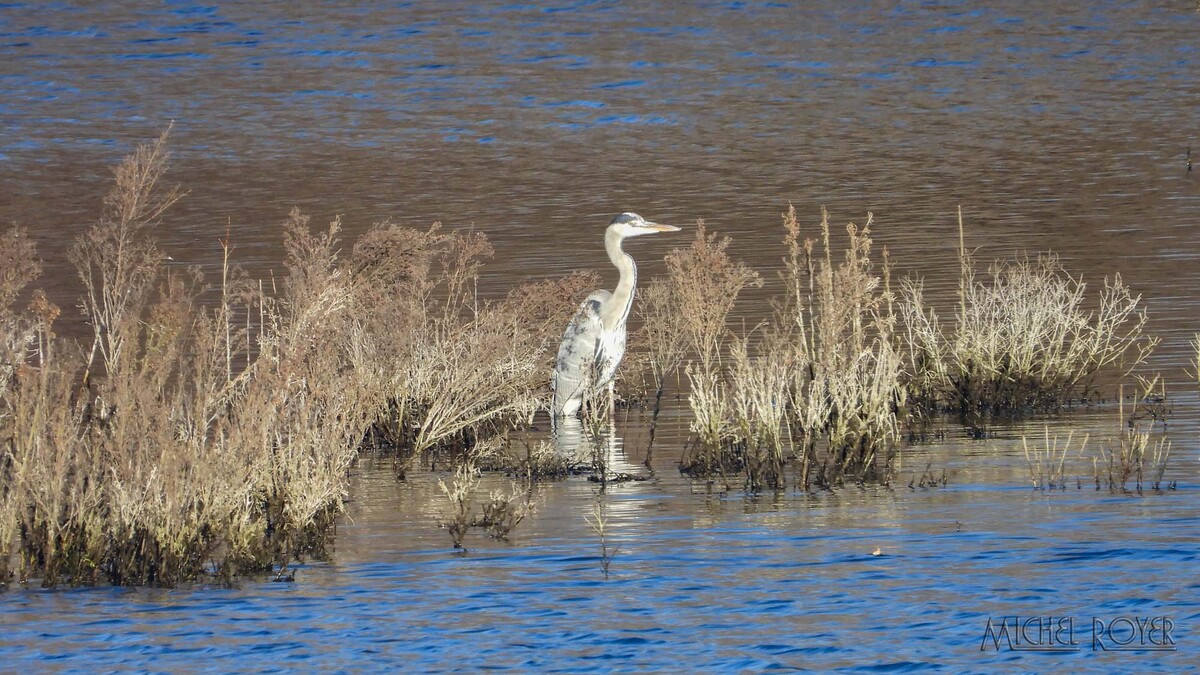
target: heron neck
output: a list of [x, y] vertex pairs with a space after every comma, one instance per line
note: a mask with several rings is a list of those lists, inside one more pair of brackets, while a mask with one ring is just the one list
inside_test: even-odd
[[606, 250], [612, 263], [619, 270], [620, 276], [619, 281], [613, 293], [612, 302], [608, 303], [601, 313], [601, 318], [606, 328], [612, 329], [625, 322], [631, 308], [637, 275], [636, 266], [632, 257], [624, 253], [621, 245], [624, 238], [614, 230], [610, 230], [606, 233], [605, 242]]

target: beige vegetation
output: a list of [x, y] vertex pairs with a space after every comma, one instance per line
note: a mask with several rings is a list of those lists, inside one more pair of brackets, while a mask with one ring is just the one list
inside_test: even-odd
[[1120, 366], [1125, 374], [1143, 362], [1158, 342], [1144, 333], [1146, 316], [1135, 296], [1118, 275], [1105, 280], [1096, 311], [1086, 311], [1086, 284], [1069, 274], [1052, 253], [1037, 258], [995, 262], [988, 270], [988, 281], [977, 280], [976, 262], [960, 243], [960, 302], [952, 332], [942, 331], [936, 312], [924, 307], [920, 282], [905, 280], [901, 305], [907, 331], [911, 392], [925, 410], [943, 408], [955, 413], [975, 429], [982, 429], [990, 416], [1057, 408], [1073, 397], [1086, 398], [1095, 375], [1109, 366]]
[[[818, 239], [803, 239], [793, 207], [783, 215], [785, 255], [780, 281], [784, 290], [773, 317], [740, 336], [728, 329], [726, 318], [740, 289], [759, 280], [754, 272], [727, 259], [724, 241], [700, 227], [691, 247], [668, 254], [668, 276], [648, 288], [641, 343], [648, 343], [657, 399], [672, 367], [682, 366], [689, 379], [694, 439], [682, 468], [694, 474], [720, 477], [742, 476], [747, 490], [784, 487], [786, 466], [796, 465], [796, 483], [804, 489], [854, 480], [890, 481], [903, 431], [919, 437], [935, 417], [948, 413], [980, 436], [993, 421], [1054, 410], [1092, 397], [1094, 376], [1108, 367], [1125, 377], [1151, 353], [1158, 340], [1145, 334], [1146, 316], [1139, 299], [1118, 277], [1106, 280], [1094, 311], [1087, 311], [1086, 284], [1066, 272], [1054, 255], [994, 263], [987, 282], [977, 280], [973, 257], [960, 242], [960, 294], [956, 320], [949, 333], [925, 304], [920, 279], [903, 279], [898, 294], [893, 291], [886, 248], [879, 266], [872, 260], [871, 213], [862, 227], [849, 223], [839, 261], [827, 214], [822, 212]], [[684, 336], [682, 348], [677, 342], [652, 343], [672, 335]]]
[[[477, 303], [473, 286], [480, 264], [492, 252], [484, 235], [419, 231], [381, 224], [363, 236], [343, 260], [337, 220], [315, 233], [298, 211], [284, 222], [285, 274], [279, 283], [251, 281], [231, 265], [233, 248], [225, 242], [226, 263], [219, 286], [210, 288], [198, 274], [167, 270], [151, 234], [180, 192], [161, 185], [167, 159], [165, 135], [121, 163], [101, 218], [79, 240], [72, 252], [86, 291], [82, 305], [95, 340], [82, 350], [55, 337], [52, 326], [59, 312], [37, 291], [24, 312], [13, 304], [40, 271], [29, 238], [18, 228], [4, 235], [5, 262], [0, 293], [0, 580], [37, 578], [44, 583], [174, 584], [210, 572], [225, 576], [256, 569], [283, 569], [295, 556], [314, 547], [346, 496], [348, 470], [368, 438], [393, 443], [400, 471], [414, 454], [436, 448], [464, 454], [487, 437], [529, 416], [543, 396], [554, 335], [591, 279], [586, 275], [520, 286], [499, 303]], [[516, 517], [492, 507], [490, 519], [502, 525]]]
[[648, 325], [647, 332], [678, 332], [691, 336], [690, 347], [696, 359], [686, 364], [697, 441], [684, 469], [700, 474], [745, 473], [749, 489], [780, 488], [785, 485], [784, 465], [794, 457], [800, 464], [800, 485], [832, 483], [849, 474], [862, 479], [884, 478], [899, 434], [897, 415], [905, 400], [887, 265], [878, 275], [871, 260], [870, 217], [861, 229], [851, 223], [847, 228], [848, 243], [842, 262], [836, 262], [827, 214], [822, 214], [820, 250], [815, 240], [802, 240], [795, 212], [791, 207], [784, 217], [786, 252], [781, 282], [786, 290], [773, 318], [744, 336], [735, 337], [724, 322], [738, 291], [748, 283], [759, 283], [756, 273], [727, 259], [724, 245], [700, 228], [691, 248], [668, 255], [671, 308], [654, 315], [679, 324], [673, 331]]
[[[1045, 429], [1042, 443], [1031, 446], [1028, 438], [1022, 438], [1025, 456], [1034, 490], [1068, 490], [1067, 462], [1089, 462], [1095, 489], [1105, 489], [1115, 492], [1135, 492], [1140, 494], [1147, 490], [1174, 489], [1176, 483], [1163, 481], [1171, 453], [1171, 442], [1166, 434], [1166, 412], [1165, 385], [1158, 376], [1138, 382], [1131, 405], [1126, 405], [1123, 386], [1116, 418], [1115, 433], [1105, 439], [1091, 452], [1087, 453], [1088, 435], [1083, 436], [1075, 453], [1071, 453], [1073, 432], [1060, 444], [1058, 436], [1051, 437], [1049, 427]], [[1075, 482], [1076, 489], [1082, 489], [1084, 479], [1077, 474]]]
[[[81, 306], [93, 333], [89, 344], [79, 345], [54, 335], [60, 311], [31, 285], [41, 272], [29, 236], [12, 228], [0, 240], [0, 582], [159, 584], [272, 569], [281, 575], [298, 555], [320, 549], [326, 529], [343, 506], [352, 465], [363, 450], [389, 452], [400, 479], [417, 456], [435, 457], [456, 471], [443, 488], [451, 509], [446, 526], [458, 546], [471, 526], [503, 538], [529, 511], [518, 485], [478, 495], [478, 471], [497, 468], [526, 481], [569, 473], [568, 461], [521, 435], [547, 400], [548, 373], [562, 328], [596, 278], [592, 273], [522, 284], [498, 302], [479, 301], [476, 282], [492, 250], [485, 235], [377, 224], [346, 249], [337, 220], [318, 230], [297, 210], [281, 226], [286, 255], [279, 280], [253, 280], [236, 268], [236, 246], [226, 237], [220, 280], [166, 267], [152, 235], [182, 191], [164, 185], [167, 134], [123, 161], [99, 217], [71, 251], [84, 290]], [[654, 402], [650, 443], [665, 391], [675, 386], [688, 395], [693, 436], [680, 468], [690, 475], [758, 491], [892, 480], [903, 434], [948, 411], [975, 430], [997, 417], [1047, 410], [1089, 396], [1091, 379], [1103, 368], [1133, 368], [1153, 349], [1138, 298], [1117, 279], [1107, 282], [1094, 312], [1086, 312], [1086, 287], [1051, 256], [995, 264], [987, 281], [977, 280], [973, 258], [961, 248], [961, 300], [950, 331], [924, 302], [919, 280], [906, 279], [894, 290], [886, 250], [877, 264], [871, 238], [872, 217], [837, 236], [823, 212], [815, 238], [806, 238], [792, 208], [783, 217], [784, 260], [779, 280], [768, 280], [728, 256], [728, 242], [698, 224], [694, 241], [666, 256], [667, 275], [646, 284], [636, 305], [644, 325], [630, 345], [642, 350]], [[1170, 449], [1133, 433], [1105, 447], [1105, 474], [1114, 490], [1131, 476], [1158, 484]], [[728, 319], [742, 290], [771, 281], [780, 287], [773, 315], [756, 326], [732, 329]], [[1031, 473], [1043, 485], [1057, 485], [1062, 476], [1051, 460], [1068, 444], [1047, 443]]]

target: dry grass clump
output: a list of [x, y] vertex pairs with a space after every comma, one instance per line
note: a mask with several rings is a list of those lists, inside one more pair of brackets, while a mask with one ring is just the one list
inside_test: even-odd
[[779, 489], [786, 485], [785, 464], [791, 449], [789, 440], [786, 436], [788, 425], [788, 406], [792, 376], [789, 370], [789, 355], [787, 349], [772, 349], [759, 345], [758, 354], [753, 353], [750, 338], [733, 341], [731, 352], [730, 382], [731, 388], [730, 403], [735, 430], [734, 434], [742, 448], [747, 487], [752, 490]]
[[1086, 285], [1065, 271], [1057, 257], [1048, 253], [1033, 260], [996, 261], [988, 270], [989, 281], [977, 280], [974, 258], [960, 245], [960, 302], [952, 332], [945, 335], [933, 310], [924, 308], [920, 282], [906, 282], [901, 310], [907, 328], [910, 380], [916, 402], [926, 410], [948, 409], [979, 430], [989, 417], [1052, 409], [1089, 395], [1094, 376], [1103, 369], [1121, 362], [1128, 370], [1142, 362], [1158, 342], [1144, 334], [1146, 315], [1139, 307], [1140, 297], [1133, 294], [1118, 275], [1106, 280], [1095, 311], [1084, 310]]
[[[726, 321], [741, 291], [748, 285], [762, 285], [759, 275], [744, 264], [732, 262], [726, 250], [731, 240], [707, 233], [703, 221], [698, 221], [696, 236], [688, 248], [675, 249], [666, 256], [668, 295], [672, 305], [665, 311], [652, 304], [654, 313], [646, 318], [664, 318], [665, 323], [648, 322], [646, 331], [649, 338], [671, 334], [682, 336], [682, 343], [671, 344], [654, 358], [661, 370], [670, 365], [678, 365], [684, 344], [692, 358], [684, 368], [691, 387], [689, 401], [693, 415], [692, 428], [699, 438], [694, 450], [685, 460], [684, 469], [704, 474], [723, 471], [730, 461], [741, 465], [734, 444], [738, 441], [732, 417], [732, 403], [723, 360], [730, 334]], [[656, 377], [660, 384], [665, 376], [665, 370]]]
[[[1142, 379], [1132, 409], [1127, 413], [1122, 386], [1121, 404], [1118, 410], [1116, 435], [1100, 444], [1092, 457], [1095, 488], [1099, 490], [1105, 487], [1112, 492], [1130, 492], [1129, 482], [1134, 481], [1133, 490], [1140, 494], [1145, 490], [1174, 489], [1175, 483], [1165, 484], [1163, 479], [1170, 458], [1171, 443], [1166, 434], [1167, 405], [1165, 387], [1160, 375], [1150, 379]], [[1022, 441], [1033, 487], [1040, 490], [1066, 490], [1064, 469], [1073, 434], [1060, 444], [1058, 437], [1051, 437], [1047, 428], [1042, 445], [1031, 446], [1023, 436]], [[1086, 435], [1075, 454], [1083, 458], [1088, 440]]]
[[[477, 494], [480, 483], [480, 472], [473, 457], [468, 457], [459, 462], [449, 482], [439, 477], [438, 486], [450, 504], [441, 526], [450, 534], [454, 549], [463, 549], [465, 538], [471, 528], [486, 529], [493, 538], [506, 539], [513, 529], [534, 510], [531, 495], [516, 483], [510, 481], [507, 489], [492, 489], [486, 498], [480, 498]], [[477, 505], [481, 512], [480, 516], [474, 515]]]
[[[475, 289], [481, 266], [493, 251], [483, 234], [408, 229], [382, 224], [365, 234], [343, 260], [337, 219], [322, 231], [312, 231], [306, 216], [294, 210], [283, 227], [286, 275], [266, 288], [236, 270], [227, 238], [220, 284], [208, 285], [199, 273], [168, 269], [152, 235], [163, 215], [184, 193], [162, 185], [168, 158], [165, 134], [121, 163], [101, 216], [70, 250], [85, 290], [80, 306], [94, 336], [83, 350], [59, 342], [52, 329], [59, 310], [35, 291], [26, 310], [13, 309], [23, 290], [39, 271], [28, 236], [16, 229], [0, 238], [4, 265], [0, 270], [0, 584], [12, 573], [50, 585], [61, 583], [175, 584], [211, 570], [226, 574], [278, 565], [315, 546], [345, 498], [347, 473], [365, 439], [385, 437], [402, 450], [402, 461], [419, 452], [447, 448], [471, 450], [527, 418], [544, 402], [554, 338], [580, 293], [597, 282], [591, 274], [522, 285], [497, 302], [479, 302]], [[502, 537], [523, 515], [499, 494], [485, 505], [484, 522]]]
[[[701, 475], [744, 472], [748, 489], [778, 489], [785, 485], [784, 467], [792, 456], [800, 458], [800, 484], [837, 482], [846, 478], [887, 480], [898, 436], [897, 412], [905, 396], [886, 263], [881, 277], [871, 260], [870, 216], [865, 226], [847, 225], [848, 244], [842, 262], [835, 261], [827, 213], [822, 215], [821, 253], [815, 255], [816, 240], [802, 240], [794, 208], [784, 215], [787, 252], [782, 279], [787, 289], [773, 321], [734, 340], [725, 321], [742, 287], [759, 281], [754, 271], [728, 260], [725, 250], [729, 240], [718, 241], [701, 228], [690, 248], [673, 251], [667, 258], [669, 272], [662, 295], [671, 302], [648, 303], [646, 334], [684, 335], [684, 345], [693, 359], [686, 365], [696, 439], [682, 465], [685, 471]], [[675, 346], [668, 346], [651, 364], [677, 364]], [[654, 375], [659, 387], [666, 377], [665, 367]], [[824, 453], [816, 472], [818, 450]]]
[[[554, 336], [593, 275], [523, 284], [498, 302], [479, 302], [474, 285], [491, 248], [483, 234], [377, 226], [358, 241], [347, 260], [341, 257], [338, 219], [322, 231], [312, 231], [307, 217], [294, 210], [284, 225], [285, 276], [265, 289], [232, 266], [229, 239], [219, 286], [208, 286], [198, 272], [169, 271], [152, 235], [162, 216], [183, 193], [161, 185], [168, 157], [165, 134], [121, 163], [101, 217], [70, 252], [86, 291], [81, 306], [94, 335], [81, 360], [52, 334], [58, 311], [37, 292], [24, 312], [12, 307], [38, 270], [28, 237], [16, 229], [0, 240], [6, 258], [0, 283], [0, 580], [10, 572], [45, 583], [175, 584], [211, 569], [228, 574], [287, 562], [318, 540], [345, 497], [347, 474], [365, 438], [383, 435], [403, 450], [403, 458], [441, 447], [469, 450], [527, 418], [544, 402]], [[485, 524], [502, 536], [524, 516], [498, 495], [485, 505]]]
[[[959, 310], [953, 332], [945, 335], [936, 312], [924, 305], [920, 281], [905, 280], [899, 303], [891, 291], [887, 250], [878, 269], [872, 259], [871, 215], [863, 226], [847, 225], [845, 251], [837, 260], [827, 214], [823, 212], [819, 239], [802, 239], [794, 208], [784, 214], [786, 252], [782, 276], [785, 292], [772, 321], [735, 341], [725, 327], [725, 319], [744, 282], [722, 256], [724, 249], [698, 239], [692, 248], [673, 252], [661, 301], [646, 303], [647, 334], [680, 335], [692, 359], [686, 366], [696, 442], [684, 463], [685, 470], [710, 475], [740, 470], [751, 490], [783, 486], [783, 466], [793, 457], [798, 460], [800, 485], [830, 484], [845, 480], [890, 479], [903, 423], [915, 429], [936, 412], [951, 409], [977, 430], [989, 416], [1050, 408], [1089, 394], [1096, 373], [1120, 362], [1129, 368], [1143, 361], [1157, 341], [1144, 335], [1146, 317], [1136, 296], [1117, 277], [1106, 282], [1095, 311], [1084, 311], [1085, 285], [1065, 272], [1055, 256], [997, 264], [990, 269], [990, 283], [977, 281], [973, 259], [960, 245], [961, 277]], [[660, 389], [668, 367], [679, 362], [670, 342], [649, 358]], [[659, 289], [653, 286], [649, 298], [656, 300]]]
[[1111, 491], [1127, 492], [1129, 480], [1134, 480], [1134, 488], [1139, 494], [1146, 488], [1157, 491], [1164, 487], [1163, 478], [1170, 458], [1171, 444], [1165, 433], [1167, 400], [1164, 380], [1157, 374], [1154, 378], [1142, 380], [1139, 385], [1139, 394], [1133, 407], [1127, 417], [1122, 387], [1121, 403], [1118, 413], [1119, 429], [1116, 438], [1101, 446], [1099, 456], [1093, 459], [1096, 489], [1106, 486]]
[[1136, 492], [1141, 493], [1144, 487], [1156, 491], [1164, 488], [1163, 477], [1170, 457], [1171, 443], [1165, 436], [1154, 437], [1149, 430], [1136, 429], [1123, 431], [1114, 442], [1101, 447], [1101, 455], [1096, 463], [1095, 470], [1097, 489], [1103, 484], [1113, 491], [1128, 491], [1128, 482], [1134, 479]]
[[493, 254], [483, 233], [443, 233], [438, 225], [422, 232], [384, 223], [364, 235], [355, 247], [350, 264], [355, 273], [355, 300], [370, 347], [369, 369], [361, 374], [386, 394], [387, 406], [377, 421], [377, 431], [398, 450], [397, 471], [401, 476], [410, 457], [435, 449], [467, 451], [482, 438], [498, 434], [530, 417], [543, 404], [555, 332], [570, 314], [579, 293], [597, 282], [593, 274], [576, 274], [563, 279], [525, 283], [497, 302], [480, 302], [475, 290], [482, 262]]
[[[1040, 446], [1035, 444], [1031, 450], [1026, 438], [1022, 437], [1023, 450], [1030, 473], [1033, 488], [1037, 490], [1066, 490], [1065, 471], [1066, 459], [1071, 447], [1074, 435], [1072, 431], [1060, 445], [1058, 436], [1051, 437], [1048, 427], [1044, 427], [1044, 443]], [[1077, 454], [1081, 456], [1087, 444], [1088, 438], [1086, 434], [1078, 447]]]
[[906, 392], [901, 382], [902, 364], [898, 349], [886, 249], [881, 273], [877, 273], [871, 257], [871, 213], [861, 229], [853, 223], [846, 225], [847, 243], [842, 263], [834, 262], [827, 212], [822, 210], [820, 255], [814, 255], [816, 242], [810, 239], [801, 242], [794, 207], [784, 215], [788, 252], [784, 274], [788, 289], [787, 303], [778, 310], [778, 322], [792, 334], [793, 353], [792, 420], [793, 435], [803, 446], [803, 478], [806, 486], [810, 466], [815, 460], [814, 451], [822, 441], [828, 449], [822, 472], [813, 477], [819, 482], [832, 482], [845, 478], [888, 480], [900, 431], [896, 412], [904, 405]]
[[[350, 278], [336, 266], [337, 222], [321, 235], [310, 233], [305, 218], [296, 212], [285, 225], [287, 279], [273, 299], [229, 265], [230, 244], [215, 307], [200, 302], [214, 293], [197, 274], [169, 271], [150, 236], [164, 210], [180, 193], [159, 187], [167, 159], [164, 136], [122, 162], [101, 218], [71, 250], [86, 290], [81, 307], [95, 334], [83, 360], [70, 356], [75, 350], [55, 339], [51, 328], [58, 311], [37, 294], [26, 313], [12, 312], [10, 301], [35, 268], [5, 275], [0, 327], [5, 348], [0, 394], [0, 570], [50, 585], [62, 582], [171, 585], [212, 570], [224, 574], [285, 564], [310, 545], [345, 497], [346, 474], [377, 404], [375, 395], [354, 375], [362, 364], [361, 324], [352, 314]], [[15, 232], [14, 251], [25, 241]]]

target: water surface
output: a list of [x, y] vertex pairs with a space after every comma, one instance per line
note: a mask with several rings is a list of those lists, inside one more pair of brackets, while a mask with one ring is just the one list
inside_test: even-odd
[[[423, 227], [433, 220], [487, 231], [498, 251], [480, 292], [497, 297], [520, 279], [606, 267], [599, 233], [623, 209], [684, 226], [698, 218], [734, 238], [732, 253], [764, 272], [768, 285], [738, 306], [740, 317], [763, 317], [781, 253], [779, 215], [790, 201], [814, 230], [823, 204], [838, 225], [874, 212], [877, 242], [888, 245], [900, 274], [923, 274], [934, 297], [946, 300], [955, 278], [956, 207], [966, 213], [967, 242], [983, 259], [1053, 249], [1094, 287], [1116, 271], [1145, 296], [1175, 405], [1173, 477], [1181, 488], [1161, 494], [1117, 495], [1091, 490], [1089, 461], [1072, 468], [1081, 488], [1054, 495], [1031, 491], [1018, 436], [1042, 427], [1015, 428], [986, 441], [968, 441], [953, 429], [944, 444], [910, 448], [897, 486], [753, 497], [683, 480], [674, 467], [687, 432], [678, 420], [659, 436], [653, 479], [607, 489], [577, 478], [536, 487], [538, 508], [505, 544], [472, 534], [467, 555], [455, 555], [436, 523], [443, 509], [432, 475], [419, 473], [403, 484], [367, 461], [354, 474], [353, 500], [327, 561], [309, 561], [292, 584], [249, 579], [230, 589], [20, 591], [0, 598], [0, 651], [15, 669], [476, 669], [663, 670], [686, 664], [715, 669], [878, 667], [886, 670], [988, 668], [1176, 671], [1196, 661], [1197, 418], [1196, 387], [1187, 377], [1188, 339], [1200, 324], [1200, 174], [1184, 168], [1189, 145], [1199, 160], [1197, 14], [1190, 2], [913, 2], [495, 3], [296, 3], [268, 0], [251, 4], [175, 2], [3, 3], [0, 15], [0, 212], [36, 235], [53, 299], [70, 308], [80, 291], [65, 259], [66, 245], [94, 220], [115, 160], [174, 121], [172, 178], [192, 191], [160, 228], [163, 246], [178, 265], [219, 263], [218, 237], [231, 228], [241, 262], [264, 275], [282, 259], [279, 223], [294, 204], [322, 220], [342, 214], [348, 238], [383, 218]], [[1015, 614], [1077, 617], [1084, 648], [1067, 655], [979, 651], [987, 618]], [[1094, 654], [1083, 634], [1092, 619], [1166, 614], [1175, 620], [1177, 653]], [[607, 506], [618, 552], [607, 580], [599, 567], [599, 541], [586, 522], [598, 500]], [[661, 255], [687, 236], [641, 239], [631, 246], [646, 276], [662, 273]], [[1114, 414], [1102, 411], [1050, 421], [1058, 429], [1112, 433]], [[619, 430], [628, 464], [644, 462], [644, 425], [636, 418]], [[956, 472], [943, 490], [907, 489], [927, 463]]]

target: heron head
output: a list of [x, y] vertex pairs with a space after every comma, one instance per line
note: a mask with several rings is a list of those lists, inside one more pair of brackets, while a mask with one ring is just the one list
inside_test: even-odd
[[610, 222], [609, 229], [614, 230], [623, 237], [630, 237], [665, 232], [680, 231], [679, 227], [652, 222], [647, 220], [635, 213], [626, 212], [617, 216]]

